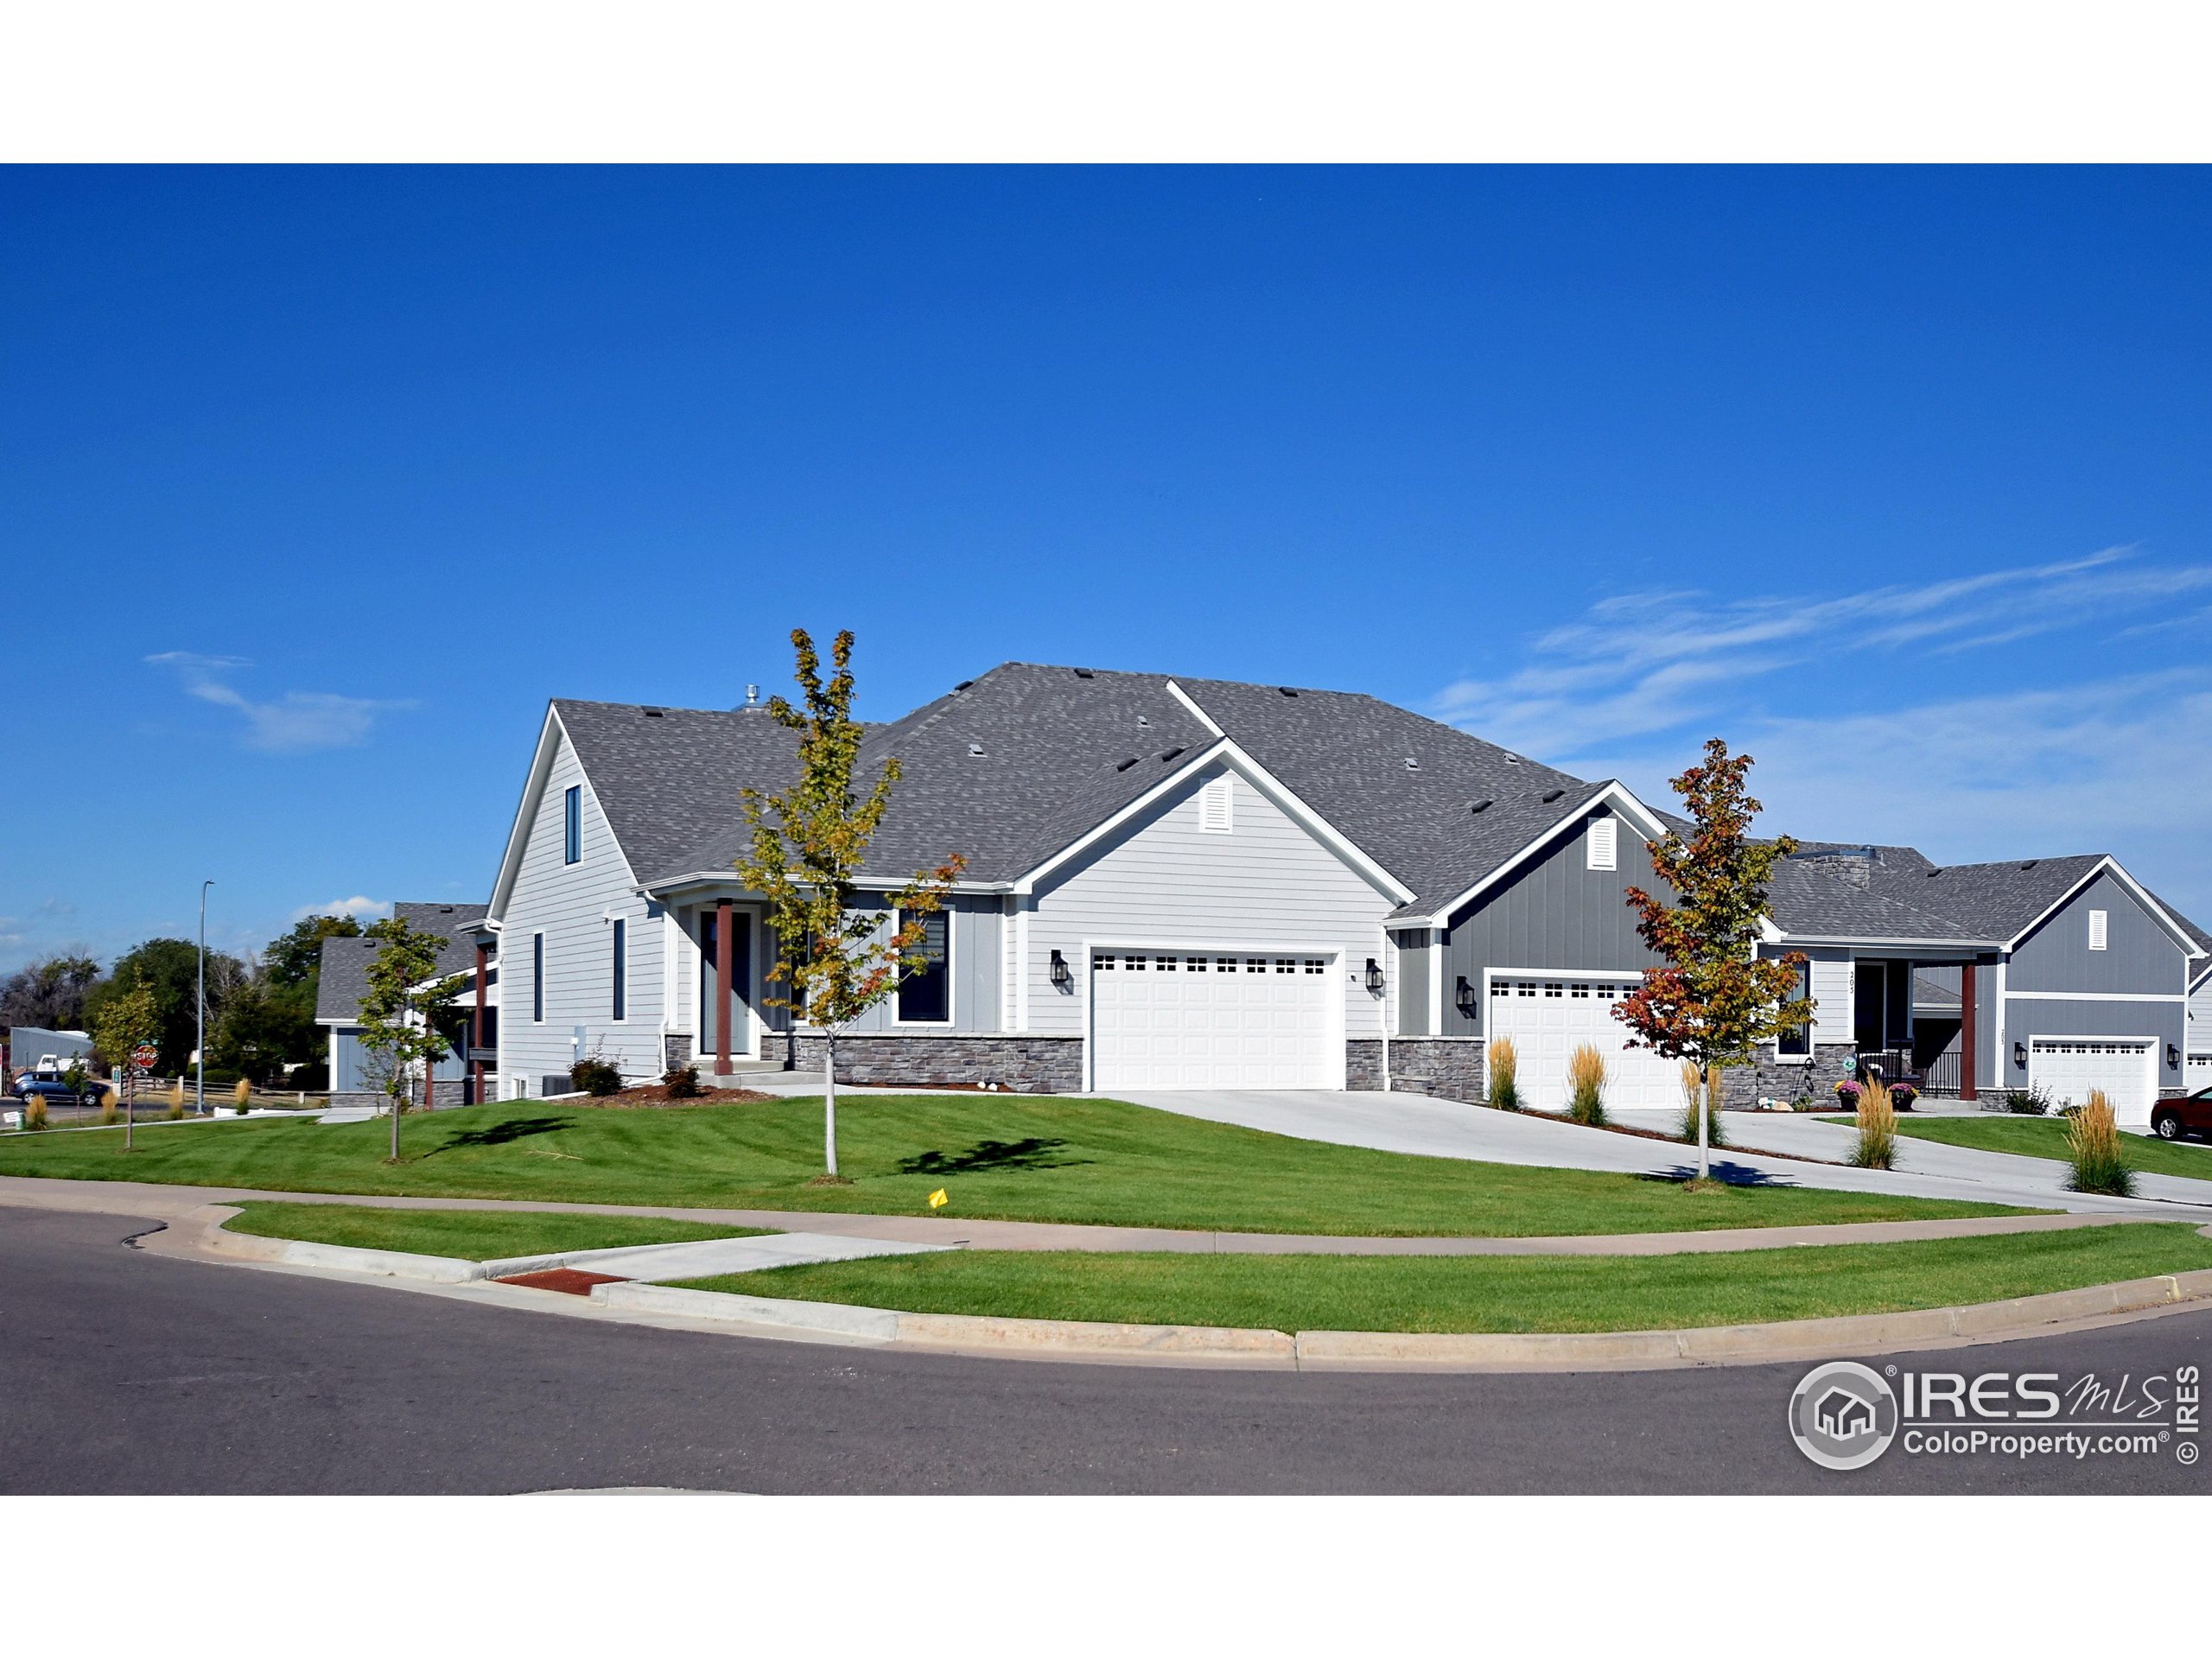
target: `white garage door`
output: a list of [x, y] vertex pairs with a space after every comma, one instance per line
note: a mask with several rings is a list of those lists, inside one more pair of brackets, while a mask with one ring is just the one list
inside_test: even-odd
[[1341, 1055], [1331, 1056], [1337, 1027], [1329, 1000], [1338, 988], [1326, 957], [1224, 953], [1115, 952], [1095, 953], [1091, 972], [1094, 1087], [1109, 1089], [1334, 1088], [1341, 1083]]
[[1615, 1006], [1640, 986], [1640, 975], [1609, 979], [1570, 979], [1529, 974], [1501, 974], [1491, 979], [1490, 1038], [1510, 1037], [1516, 1050], [1519, 1090], [1524, 1104], [1543, 1111], [1563, 1111], [1568, 1103], [1567, 1059], [1575, 1047], [1588, 1042], [1606, 1058], [1608, 1077], [1603, 1097], [1608, 1109], [1678, 1109], [1685, 1104], [1679, 1064], [1643, 1048], [1628, 1048], [1629, 1029], [1612, 1014]]
[[2074, 1038], [2070, 1039], [2037, 1038], [2031, 1042], [2030, 1084], [2041, 1084], [2056, 1104], [2082, 1103], [2093, 1088], [2105, 1091], [2120, 1124], [2146, 1127], [2156, 1096], [2155, 1042], [2148, 1039]]

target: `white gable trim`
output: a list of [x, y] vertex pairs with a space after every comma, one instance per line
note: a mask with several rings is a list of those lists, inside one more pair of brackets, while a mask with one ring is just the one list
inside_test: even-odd
[[1501, 882], [1556, 837], [1567, 827], [1580, 821], [1597, 807], [1610, 803], [1637, 826], [1649, 842], [1662, 838], [1668, 827], [1623, 785], [1613, 780], [1573, 806], [1507, 859], [1448, 902], [1435, 907], [1429, 916], [1391, 917], [1391, 925], [1427, 925], [1441, 929], [1452, 915], [1484, 892]]
[[1222, 738], [1227, 735], [1225, 732], [1202, 707], [1172, 678], [1166, 681], [1166, 690], [1217, 738]]
[[1074, 841], [1020, 876], [1012, 883], [1012, 891], [1023, 895], [1034, 892], [1036, 883], [1147, 810], [1205, 767], [1224, 760], [1301, 827], [1397, 904], [1409, 903], [1414, 895], [1410, 890], [1228, 737], [1208, 745], [1147, 791]]
[[542, 807], [544, 791], [563, 742], [568, 741], [584, 785], [599, 812], [633, 890], [642, 891], [608, 815], [597, 799], [596, 790], [579, 751], [575, 748], [554, 707], [549, 704], [546, 717], [505, 848], [485, 923], [494, 931], [503, 924], [505, 906], [511, 899], [531, 829]]
[[2200, 954], [2202, 948], [2152, 895], [2132, 877], [2112, 856], [2107, 855], [2088, 870], [2055, 902], [2003, 944], [2007, 950], [2016, 949], [2025, 938], [2068, 905], [2101, 874], [2109, 871], [2181, 947], [2186, 960]]

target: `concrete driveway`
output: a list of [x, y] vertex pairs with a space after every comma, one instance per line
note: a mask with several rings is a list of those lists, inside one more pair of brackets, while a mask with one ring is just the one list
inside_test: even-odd
[[[1507, 1164], [1678, 1177], [1694, 1172], [1694, 1149], [1675, 1143], [1588, 1128], [1534, 1114], [1502, 1112], [1447, 1100], [1400, 1093], [1288, 1090], [1183, 1091], [1127, 1091], [1116, 1096], [1160, 1110], [1305, 1139], [1408, 1154]], [[2071, 1193], [2063, 1188], [2063, 1166], [2051, 1161], [1901, 1139], [1901, 1168], [1884, 1173], [1808, 1160], [1842, 1158], [1851, 1144], [1851, 1130], [1781, 1114], [1730, 1113], [1726, 1126], [1733, 1140], [1758, 1152], [1731, 1150], [1713, 1154], [1715, 1173], [1732, 1180], [1961, 1200], [2082, 1212], [2172, 1215], [2175, 1219], [2212, 1220], [2212, 1183], [2141, 1176], [2139, 1199], [2120, 1199]]]

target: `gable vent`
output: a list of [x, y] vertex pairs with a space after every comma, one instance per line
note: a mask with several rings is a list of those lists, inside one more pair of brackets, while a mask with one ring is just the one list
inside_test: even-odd
[[1586, 868], [1594, 871], [1611, 871], [1617, 868], [1618, 826], [1615, 819], [1599, 818], [1591, 822], [1586, 845]]
[[1125, 772], [1137, 763], [1139, 757], [1135, 756], [1131, 756], [1116, 764], [1116, 769], [1117, 772]]
[[1566, 791], [1562, 788], [1554, 788], [1542, 793], [1541, 797], [1541, 801], [1546, 804], [1554, 803], [1564, 796]]
[[1472, 802], [1470, 806], [1471, 814], [1478, 815], [1489, 809], [1493, 804], [1491, 798], [1484, 798]]
[[1233, 799], [1233, 779], [1224, 776], [1208, 781], [1199, 791], [1199, 827], [1202, 831], [1211, 833], [1230, 833], [1232, 829]]
[[2102, 909], [2092, 909], [2088, 913], [2088, 949], [2093, 951], [2102, 951], [2107, 949], [2107, 928], [2108, 912]]

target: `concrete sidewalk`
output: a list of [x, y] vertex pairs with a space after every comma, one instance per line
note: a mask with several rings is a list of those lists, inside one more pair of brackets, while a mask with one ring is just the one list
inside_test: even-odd
[[[560, 1253], [561, 1266], [639, 1281], [664, 1283], [782, 1267], [945, 1250], [957, 1248], [950, 1243], [919, 1243], [835, 1235], [816, 1231], [794, 1232], [643, 1246], [626, 1246]], [[528, 1269], [512, 1262], [499, 1262], [501, 1275]]]
[[[1158, 1109], [1309, 1140], [1395, 1152], [1522, 1166], [1562, 1167], [1679, 1179], [1694, 1172], [1695, 1149], [1682, 1143], [1592, 1129], [1538, 1114], [1504, 1112], [1437, 1097], [1368, 1091], [1137, 1091], [1121, 1097]], [[2135, 1200], [2071, 1193], [2063, 1186], [2063, 1166], [2046, 1160], [1948, 1147], [1934, 1156], [1936, 1142], [1908, 1142], [1897, 1171], [1860, 1170], [1844, 1165], [1852, 1132], [1791, 1114], [1729, 1113], [1726, 1132], [1748, 1149], [1713, 1153], [1713, 1171], [1723, 1179], [2107, 1214], [2165, 1215], [2174, 1219], [2212, 1219], [2212, 1183], [2145, 1175]], [[1624, 1127], [1672, 1131], [1676, 1115], [1624, 1112], [1616, 1116]]]

